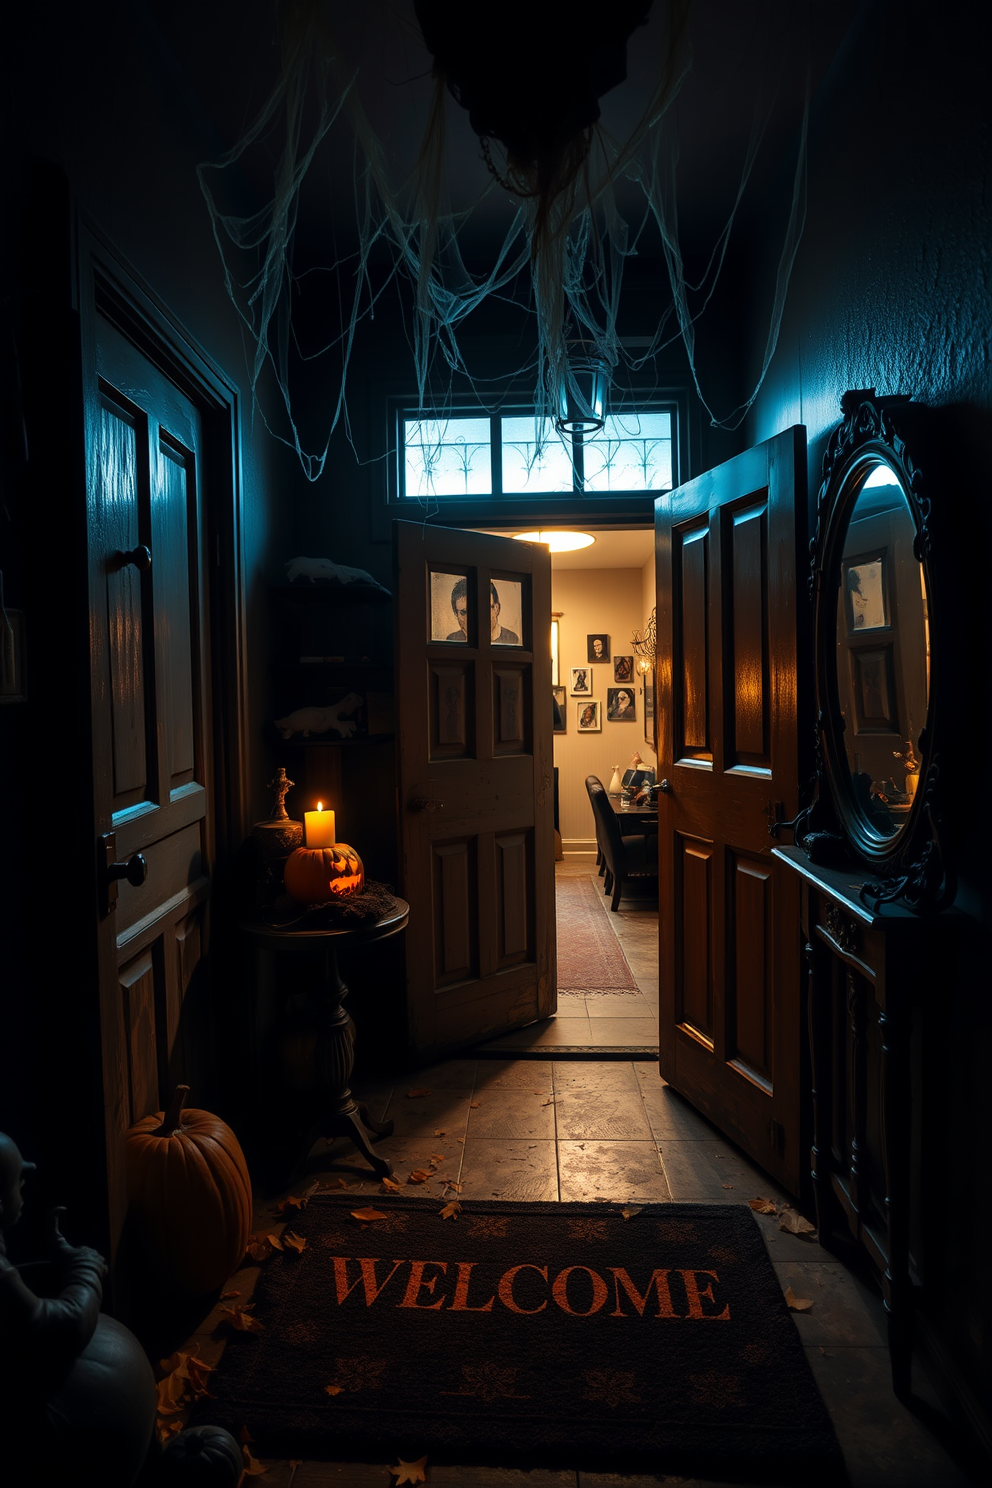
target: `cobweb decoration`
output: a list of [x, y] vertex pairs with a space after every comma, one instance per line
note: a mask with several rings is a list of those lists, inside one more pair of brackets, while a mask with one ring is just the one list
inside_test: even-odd
[[[282, 6], [282, 60], [277, 84], [256, 118], [229, 152], [197, 170], [223, 268], [225, 286], [247, 336], [254, 406], [271, 434], [294, 449], [309, 480], [323, 474], [333, 433], [342, 421], [348, 434], [346, 379], [356, 337], [386, 291], [398, 289], [404, 306], [419, 407], [443, 415], [455, 375], [465, 377], [487, 407], [487, 393], [463, 354], [459, 337], [465, 319], [488, 297], [501, 296], [520, 306], [520, 283], [527, 285], [536, 332], [536, 355], [521, 372], [534, 377], [538, 453], [566, 396], [581, 396], [569, 350], [578, 343], [612, 374], [621, 362], [638, 371], [676, 338], [683, 341], [697, 393], [714, 426], [736, 428], [756, 397], [777, 343], [787, 286], [804, 224], [807, 93], [791, 207], [782, 247], [763, 365], [750, 397], [719, 419], [706, 400], [697, 374], [695, 328], [718, 282], [736, 216], [770, 115], [775, 90], [758, 88], [753, 122], [735, 199], [700, 279], [687, 281], [680, 249], [676, 200], [679, 141], [672, 108], [692, 62], [687, 20], [691, 0], [669, 0], [659, 27], [654, 90], [630, 137], [618, 142], [599, 124], [591, 126], [575, 180], [542, 211], [538, 197], [523, 196], [484, 273], [470, 272], [462, 256], [459, 235], [509, 167], [492, 140], [485, 143], [491, 176], [481, 168], [476, 202], [452, 210], [446, 169], [449, 101], [443, 78], [436, 77], [416, 168], [400, 176], [362, 102], [362, 66], [347, 51], [334, 25], [336, 7], [321, 0], [290, 0]], [[300, 282], [293, 265], [302, 190], [326, 190], [324, 214], [331, 222], [341, 214], [343, 187], [325, 160], [352, 158], [351, 207], [357, 243], [338, 255], [333, 244], [325, 268], [336, 277], [341, 325], [318, 351], [304, 351], [299, 333]], [[671, 296], [648, 345], [635, 356], [621, 344], [617, 324], [625, 261], [653, 229], [659, 235]], [[327, 433], [319, 450], [304, 449], [293, 404], [291, 367], [335, 354], [336, 364]], [[235, 195], [247, 177], [258, 180], [258, 159], [272, 182], [266, 203], [247, 214], [221, 207], [218, 194]], [[641, 216], [630, 224], [618, 209], [616, 184], [635, 181], [644, 197]], [[261, 383], [270, 368], [285, 416], [279, 427], [262, 402]], [[389, 9], [383, 24], [407, 26], [422, 47], [416, 27]]]

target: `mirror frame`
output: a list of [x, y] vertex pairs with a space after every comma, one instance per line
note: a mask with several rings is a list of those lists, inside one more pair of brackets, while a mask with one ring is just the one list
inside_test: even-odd
[[[813, 862], [840, 865], [854, 860], [878, 877], [861, 886], [861, 897], [866, 904], [900, 901], [917, 912], [942, 907], [954, 893], [941, 842], [936, 718], [939, 687], [934, 629], [936, 623], [931, 548], [930, 503], [926, 482], [905, 437], [915, 405], [905, 396], [879, 397], [870, 389], [845, 392], [841, 401], [842, 423], [832, 431], [824, 456], [815, 535], [811, 545], [810, 593], [814, 608], [816, 727], [816, 782], [813, 803], [796, 821], [796, 842]], [[891, 469], [902, 489], [915, 527], [913, 551], [923, 570], [930, 642], [930, 665], [926, 720], [916, 742], [921, 762], [919, 780], [908, 818], [893, 839], [880, 839], [872, 829], [852, 787], [851, 770], [840, 721], [836, 647], [838, 577], [849, 523], [867, 471], [880, 462]]]

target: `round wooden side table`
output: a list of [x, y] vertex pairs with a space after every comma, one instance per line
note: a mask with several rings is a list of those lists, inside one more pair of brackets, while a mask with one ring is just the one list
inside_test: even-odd
[[365, 1105], [354, 1100], [349, 1084], [354, 1065], [355, 1026], [343, 1005], [348, 990], [338, 971], [338, 949], [345, 945], [368, 944], [404, 930], [409, 918], [409, 903], [396, 897], [391, 908], [377, 919], [339, 927], [297, 929], [276, 927], [256, 921], [243, 922], [242, 930], [256, 947], [297, 958], [298, 971], [286, 1001], [280, 1028], [275, 1033], [282, 1076], [289, 1089], [311, 1113], [312, 1119], [302, 1137], [294, 1141], [295, 1159], [288, 1171], [295, 1172], [301, 1167], [318, 1137], [329, 1138], [340, 1135], [349, 1138], [379, 1178], [393, 1173], [390, 1161], [374, 1152], [368, 1135], [391, 1136], [393, 1122], [373, 1122]]

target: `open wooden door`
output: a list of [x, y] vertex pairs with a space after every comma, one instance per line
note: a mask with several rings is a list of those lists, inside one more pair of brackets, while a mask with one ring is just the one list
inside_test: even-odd
[[799, 775], [797, 625], [805, 578], [805, 432], [797, 426], [678, 488], [656, 502], [658, 610], [658, 728], [660, 883], [660, 1074], [793, 1193], [798, 1192], [801, 1164], [800, 1111], [801, 996], [797, 880], [772, 858], [769, 826], [796, 815]]
[[396, 666], [401, 891], [412, 907], [406, 936], [408, 1040], [411, 1053], [428, 1055], [451, 1051], [551, 1015], [557, 1010], [554, 886], [550, 556], [546, 548], [511, 539], [410, 523], [396, 523]]
[[209, 898], [215, 839], [206, 504], [205, 417], [213, 413], [209, 396], [184, 379], [173, 348], [133, 311], [114, 301], [98, 273], [85, 320], [86, 454], [94, 832], [98, 864], [96, 919], [105, 1154], [107, 1240], [115, 1253], [126, 1209], [123, 1134], [132, 1123], [162, 1106], [176, 1081], [192, 1084], [195, 1105], [207, 1099], [213, 1040], [205, 981]]

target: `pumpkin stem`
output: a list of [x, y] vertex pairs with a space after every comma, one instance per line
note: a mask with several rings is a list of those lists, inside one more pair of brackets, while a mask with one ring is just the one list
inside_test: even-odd
[[188, 1085], [177, 1085], [168, 1107], [163, 1116], [162, 1125], [151, 1134], [157, 1136], [167, 1135], [178, 1128], [181, 1124], [181, 1113], [190, 1088]]

